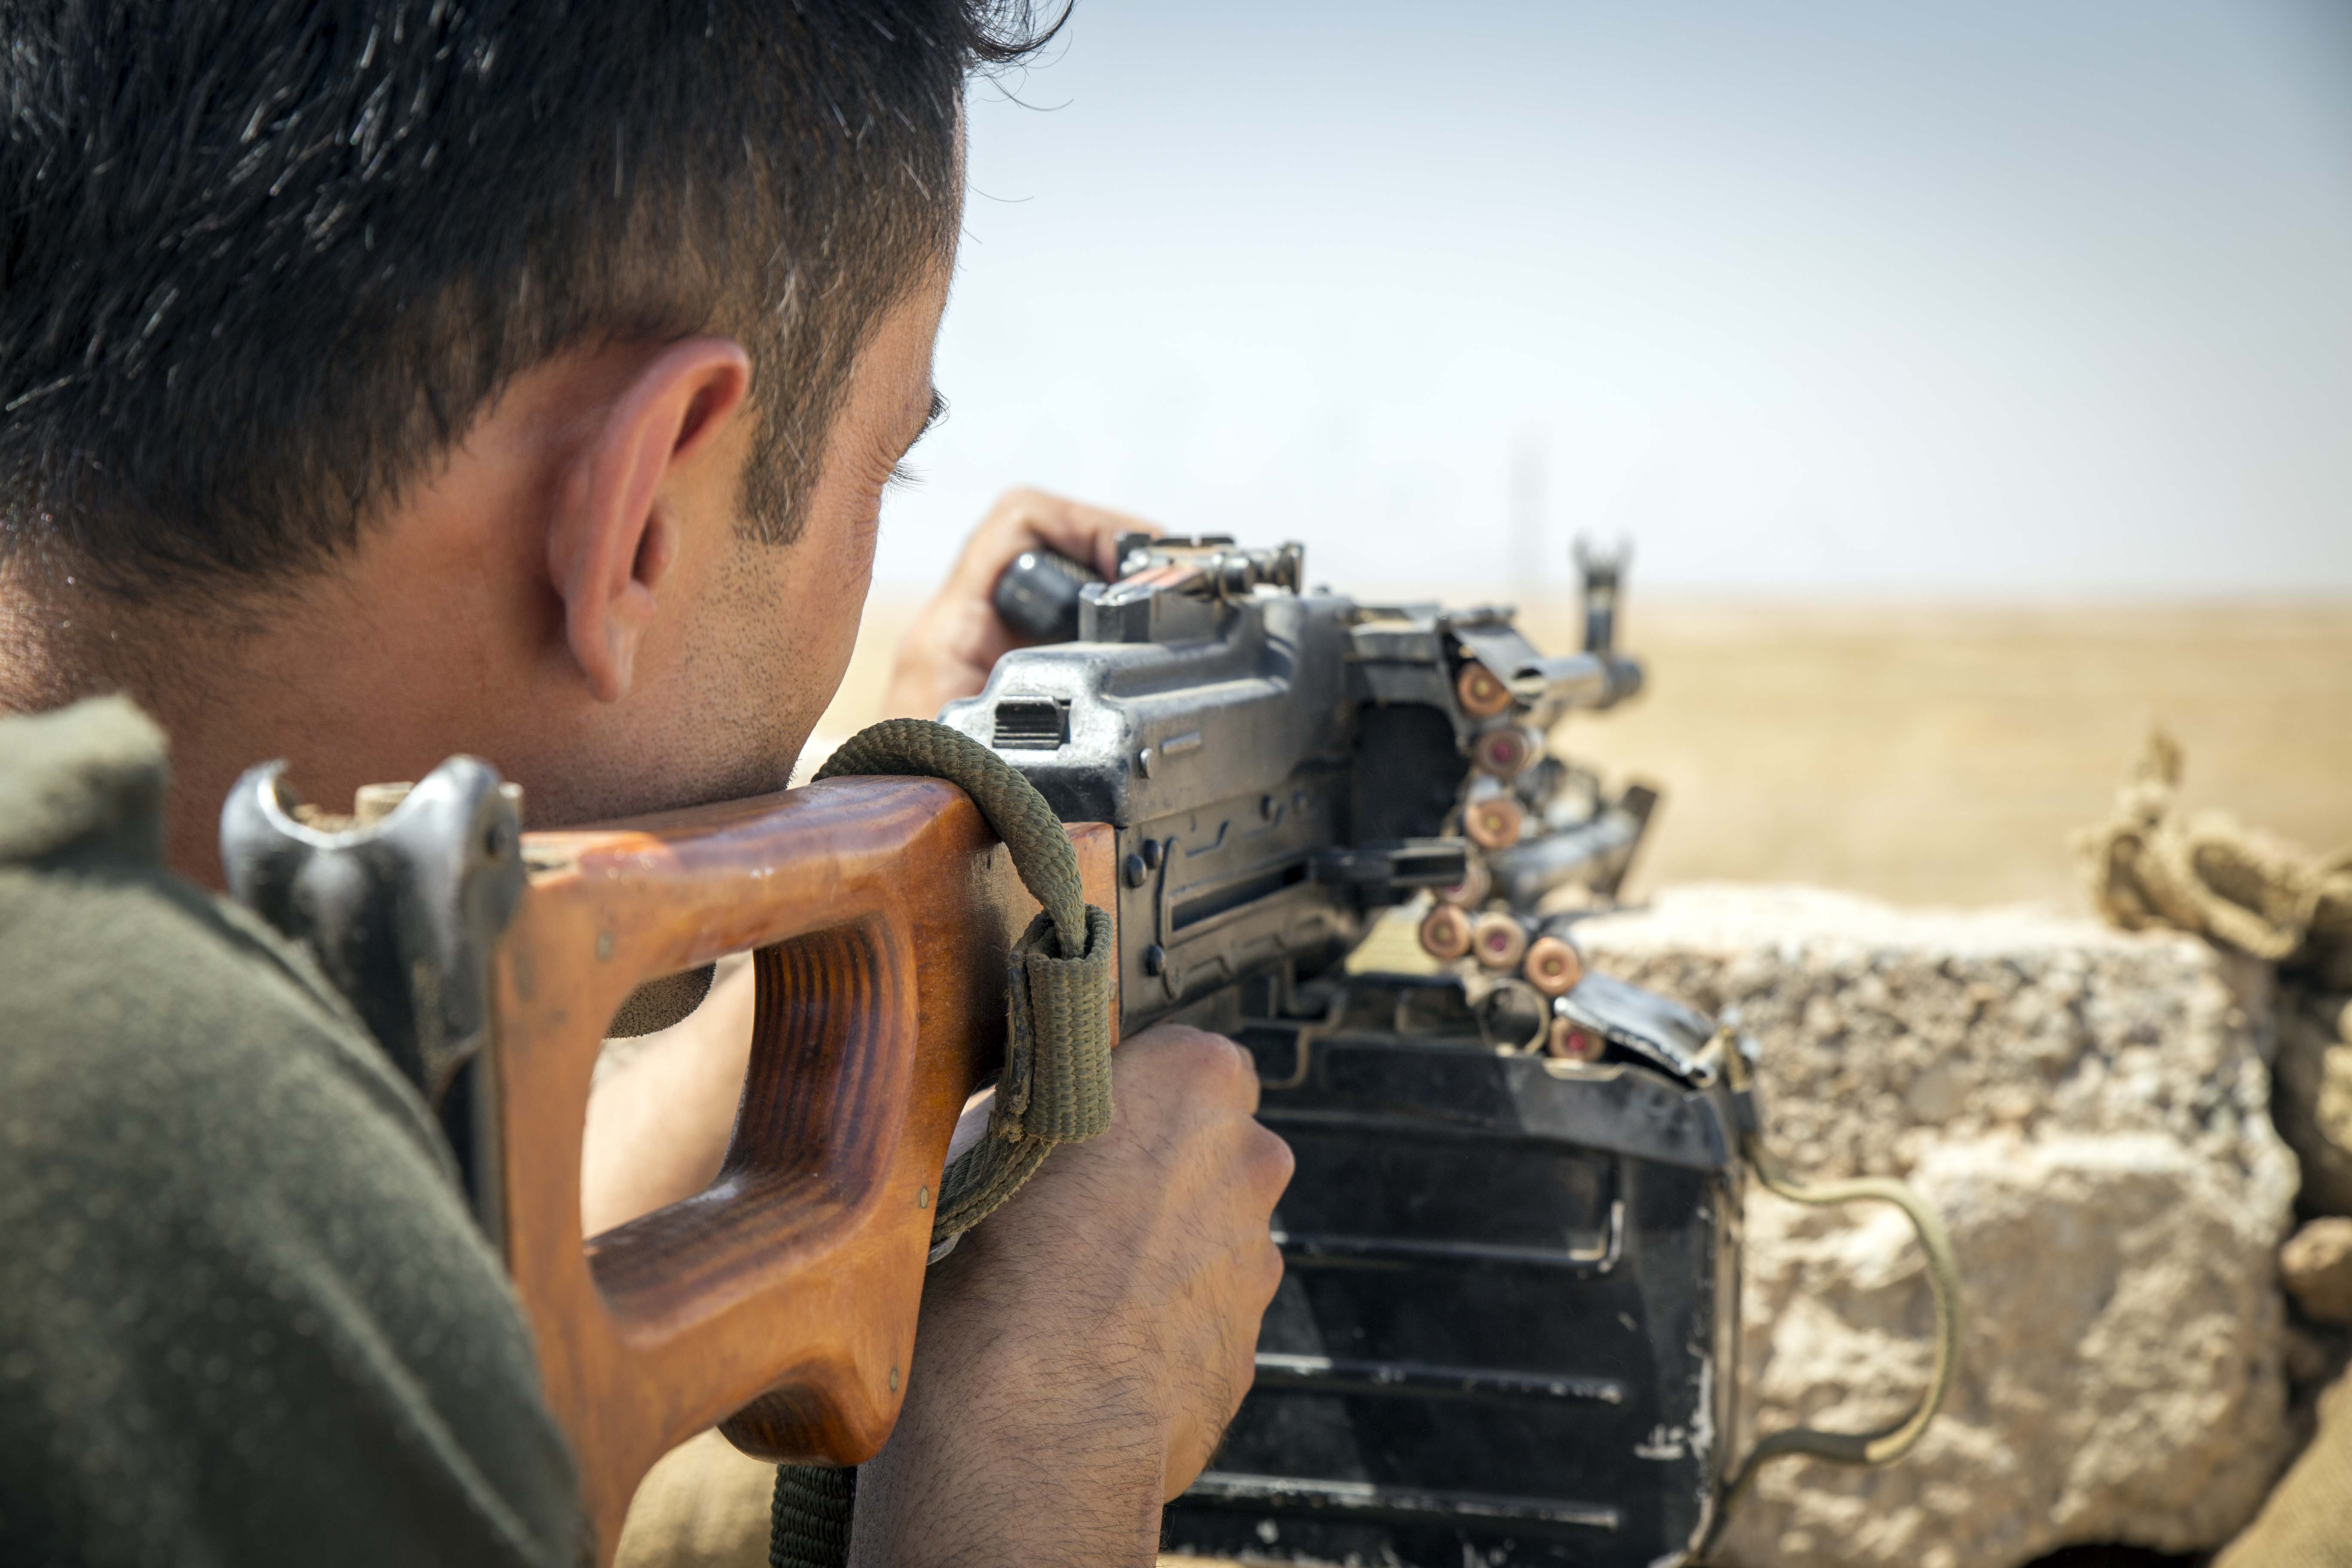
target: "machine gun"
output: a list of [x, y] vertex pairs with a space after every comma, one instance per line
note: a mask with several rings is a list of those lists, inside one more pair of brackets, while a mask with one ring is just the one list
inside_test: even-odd
[[1231, 1033], [1245, 1016], [1321, 1009], [1314, 981], [1335, 973], [1381, 910], [1421, 894], [1437, 898], [1422, 941], [1441, 960], [1475, 957], [1526, 1026], [1580, 976], [1573, 949], [1534, 921], [1538, 902], [1571, 884], [1614, 895], [1658, 798], [1638, 784], [1611, 800], [1591, 775], [1545, 754], [1545, 734], [1570, 709], [1605, 710], [1640, 691], [1642, 667], [1612, 647], [1614, 575], [1591, 597], [1583, 651], [1546, 658], [1517, 628], [1508, 608], [1369, 604], [1302, 587], [1302, 548], [1240, 549], [1229, 538], [1155, 539], [1139, 533], [1119, 542], [1123, 577], [1105, 584], [1060, 557], [1024, 556], [999, 581], [999, 612], [1032, 636], [1069, 638], [1002, 658], [984, 691], [940, 716], [1018, 766], [1066, 821], [1109, 823], [1116, 829], [1123, 1025], [1130, 1030], [1168, 1017]]
[[[999, 612], [1034, 635], [1075, 637], [1001, 659], [984, 693], [940, 716], [1014, 762], [1066, 818], [1109, 822], [1118, 835], [1124, 1019], [1129, 1027], [1169, 1016], [1229, 1033], [1253, 1049], [1265, 1082], [1261, 1116], [1292, 1143], [1298, 1169], [1276, 1218], [1287, 1276], [1259, 1340], [1257, 1380], [1214, 1467], [1169, 1511], [1171, 1544], [1223, 1555], [1271, 1551], [1320, 1561], [1654, 1563], [1695, 1547], [1717, 1518], [1730, 1422], [1741, 1179], [1737, 1107], [1711, 1022], [1584, 970], [1559, 901], [1606, 903], [1618, 892], [1659, 799], [1639, 784], [1616, 794], [1546, 750], [1549, 732], [1570, 710], [1605, 710], [1641, 690], [1642, 668], [1613, 647], [1621, 562], [1586, 556], [1585, 647], [1546, 657], [1502, 608], [1372, 604], [1302, 589], [1299, 549], [1243, 550], [1225, 538], [1121, 541], [1121, 580], [1094, 585], [1070, 563], [1024, 557], [999, 584]], [[1412, 974], [1348, 962], [1382, 914], [1418, 934]]]
[[[1176, 1018], [1223, 1030], [1252, 1049], [1266, 1085], [1262, 1111], [1299, 1156], [1276, 1226], [1290, 1271], [1260, 1339], [1257, 1381], [1219, 1462], [1169, 1513], [1178, 1544], [1404, 1561], [1655, 1563], [1698, 1550], [1728, 1493], [1740, 1203], [1755, 1123], [1744, 1045], [1705, 1017], [1583, 969], [1559, 903], [1615, 894], [1658, 799], [1640, 785], [1612, 795], [1544, 749], [1556, 720], [1637, 692], [1641, 668], [1612, 647], [1618, 563], [1588, 562], [1585, 648], [1545, 657], [1502, 610], [1368, 605], [1304, 586], [1301, 551], [1134, 536], [1112, 584], [1053, 557], [1026, 556], [1004, 579], [999, 606], [1053, 642], [1002, 658], [982, 694], [941, 716], [1025, 773], [1066, 823], [1088, 900], [1114, 916], [1120, 1025]], [[933, 779], [857, 778], [595, 829], [522, 835], [517, 795], [480, 761], [455, 757], [416, 786], [376, 786], [343, 818], [299, 806], [272, 764], [249, 772], [224, 808], [223, 849], [233, 891], [314, 951], [393, 1055], [441, 1105], [480, 1214], [531, 1321], [549, 1401], [572, 1444], [604, 1561], [639, 1479], [669, 1447], [716, 1423], [746, 1451], [782, 1462], [857, 1464], [879, 1447], [897, 1415], [948, 1136], [967, 1097], [1003, 1063], [1006, 949], [1034, 910], [971, 800]], [[731, 1147], [710, 1190], [591, 1238], [580, 1226], [581, 1131], [593, 1067], [614, 1016], [744, 950], [755, 952], [755, 1037]], [[1402, 909], [1418, 935], [1414, 973], [1377, 973], [1361, 962], [1365, 931]], [[1916, 1439], [1934, 1401], [1898, 1430], [1822, 1443], [1884, 1458]]]
[[[1264, 1082], [1260, 1116], [1291, 1142], [1298, 1166], [1275, 1217], [1286, 1277], [1260, 1331], [1255, 1382], [1212, 1467], [1167, 1513], [1168, 1543], [1182, 1550], [1329, 1563], [1660, 1564], [1702, 1552], [1757, 1460], [1788, 1452], [1879, 1464], [1908, 1449], [1938, 1405], [1955, 1342], [1948, 1251], [1930, 1214], [1889, 1183], [1810, 1193], [1781, 1177], [1759, 1139], [1747, 1042], [1685, 1006], [1585, 969], [1572, 938], [1577, 911], [1614, 900], [1660, 797], [1640, 783], [1609, 795], [1595, 774], [1547, 752], [1549, 732], [1571, 710], [1603, 711], [1641, 690], [1642, 668], [1613, 646], [1625, 556], [1580, 547], [1585, 646], [1571, 655], [1540, 654], [1504, 608], [1370, 604], [1303, 588], [1300, 548], [1241, 550], [1229, 538], [1123, 539], [1118, 582], [1100, 584], [1066, 560], [1024, 556], [998, 585], [999, 613], [1048, 644], [1005, 657], [982, 695], [940, 715], [1018, 765], [1065, 819], [1108, 822], [1117, 835], [1124, 1022], [1174, 1018], [1229, 1033], [1253, 1050]], [[1775, 1190], [1813, 1202], [1870, 1196], [1904, 1206], [1929, 1248], [1941, 1331], [1937, 1384], [1907, 1420], [1865, 1436], [1782, 1431], [1732, 1464], [1741, 1204], [1750, 1168]], [[1420, 952], [1375, 951], [1361, 939], [1381, 917], [1408, 919]]]

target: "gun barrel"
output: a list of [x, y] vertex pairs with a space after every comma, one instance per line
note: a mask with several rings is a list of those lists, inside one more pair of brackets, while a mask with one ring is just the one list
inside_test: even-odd
[[1522, 662], [1504, 675], [1512, 695], [1531, 705], [1551, 701], [1580, 708], [1606, 709], [1640, 692], [1643, 672], [1638, 661], [1603, 651], [1543, 657]]

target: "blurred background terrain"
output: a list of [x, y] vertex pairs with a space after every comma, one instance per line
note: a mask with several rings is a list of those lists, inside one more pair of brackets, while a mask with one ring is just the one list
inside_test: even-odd
[[1434, 14], [1393, 3], [1084, 0], [1045, 63], [973, 92], [965, 241], [937, 366], [952, 414], [913, 456], [920, 478], [887, 500], [865, 645], [825, 732], [845, 734], [874, 710], [889, 644], [997, 490], [1024, 481], [1138, 512], [1174, 530], [1305, 541], [1311, 578], [1358, 595], [1518, 602], [1548, 647], [1570, 645], [1571, 538], [1634, 542], [1624, 640], [1652, 668], [1639, 705], [1563, 731], [1559, 750], [1664, 784], [1668, 801], [1633, 889], [1703, 877], [1818, 882], [1910, 900], [2075, 902], [2066, 833], [2098, 817], [2153, 721], [2187, 747], [2189, 805], [2218, 804], [2317, 848], [2352, 840], [2352, 30], [2338, 0], [1990, 0], [1976, 5], [1480, 3]]
[[[2221, 805], [2315, 849], [2352, 844], [2352, 600], [1999, 606], [1643, 596], [1637, 578], [1622, 637], [1648, 663], [1648, 689], [1627, 709], [1570, 721], [1554, 734], [1554, 749], [1617, 780], [1631, 774], [1662, 782], [1667, 797], [1629, 883], [1634, 900], [1663, 884], [1705, 879], [1807, 882], [1922, 903], [2032, 902], [2085, 910], [2068, 847], [2069, 834], [2101, 818], [2152, 724], [2160, 722], [2188, 751], [2185, 805]], [[920, 601], [909, 595], [870, 605], [852, 672], [820, 732], [842, 738], [878, 715], [892, 648]], [[1526, 624], [1548, 651], [1576, 647], [1581, 626], [1571, 600], [1535, 600]]]

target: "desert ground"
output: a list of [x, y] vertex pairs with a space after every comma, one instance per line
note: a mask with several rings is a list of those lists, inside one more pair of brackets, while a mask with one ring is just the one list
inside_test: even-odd
[[[2026, 606], [1644, 599], [1635, 595], [1622, 625], [1620, 644], [1646, 661], [1647, 689], [1633, 704], [1609, 714], [1573, 717], [1553, 735], [1553, 749], [1618, 781], [1633, 776], [1663, 785], [1666, 801], [1628, 889], [1632, 897], [1667, 883], [1715, 879], [1803, 882], [1843, 888], [1911, 903], [2033, 903], [2084, 909], [2067, 841], [2072, 832], [2101, 818], [2152, 724], [2168, 728], [2187, 752], [2186, 805], [2221, 807], [2317, 851], [2352, 843], [2352, 601]], [[892, 649], [920, 600], [879, 595], [868, 609], [852, 670], [820, 733], [841, 738], [878, 715]], [[1528, 605], [1521, 621], [1548, 652], [1573, 648], [1580, 636], [1578, 610], [1565, 598]]]

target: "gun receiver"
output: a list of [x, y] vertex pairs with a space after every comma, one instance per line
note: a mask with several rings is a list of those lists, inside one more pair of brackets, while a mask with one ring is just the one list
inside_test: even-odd
[[[1576, 886], [1613, 900], [1659, 798], [1639, 784], [1608, 796], [1594, 775], [1545, 752], [1549, 731], [1570, 709], [1605, 710], [1641, 689], [1641, 668], [1613, 649], [1626, 552], [1577, 551], [1584, 580], [1582, 650], [1546, 657], [1517, 630], [1508, 609], [1367, 604], [1305, 588], [1299, 548], [1240, 550], [1227, 538], [1122, 541], [1119, 582], [1080, 585], [1083, 569], [1034, 556], [1009, 574], [999, 601], [1049, 598], [1080, 640], [1007, 655], [981, 696], [941, 715], [1019, 765], [1066, 818], [1107, 822], [1117, 839], [1124, 1023], [1175, 1017], [1227, 1032], [1254, 1054], [1264, 1087], [1259, 1118], [1286, 1138], [1298, 1163], [1274, 1219], [1287, 1273], [1258, 1335], [1255, 1379], [1212, 1468], [1167, 1510], [1166, 1541], [1206, 1556], [1274, 1552], [1307, 1560], [1654, 1567], [1702, 1556], [1759, 1459], [1790, 1452], [1880, 1464], [1916, 1443], [1943, 1396], [1958, 1340], [1948, 1244], [1916, 1197], [1880, 1182], [1798, 1194], [1807, 1203], [1868, 1197], [1904, 1208], [1927, 1250], [1937, 1318], [1936, 1373], [1911, 1416], [1875, 1434], [1780, 1433], [1732, 1470], [1718, 1435], [1734, 1430], [1741, 1197], [1748, 1163], [1778, 1192], [1798, 1194], [1769, 1163], [1746, 1069], [1752, 1046], [1698, 1013], [1582, 966], [1559, 895]], [[1418, 942], [1436, 974], [1386, 973], [1347, 959], [1382, 909], [1426, 893]]]
[[1591, 619], [1600, 637], [1575, 655], [1545, 657], [1516, 627], [1508, 608], [1369, 604], [1304, 587], [1302, 549], [1244, 550], [1221, 535], [1163, 541], [1136, 534], [1120, 542], [1121, 579], [1103, 584], [1073, 563], [1033, 553], [1007, 572], [997, 599], [1026, 626], [1036, 636], [1074, 623], [1077, 640], [1006, 655], [979, 698], [949, 705], [940, 716], [1020, 766], [1066, 821], [1108, 822], [1117, 833], [1123, 1023], [1129, 1030], [1169, 1016], [1229, 1031], [1239, 1026], [1244, 982], [1273, 989], [1255, 1005], [1286, 1005], [1291, 987], [1339, 963], [1381, 910], [1423, 890], [1490, 887], [1520, 910], [1578, 879], [1613, 894], [1657, 798], [1645, 789], [1604, 802], [1591, 778], [1543, 755], [1542, 734], [1571, 709], [1606, 710], [1640, 690], [1641, 667], [1609, 646], [1610, 618]]

